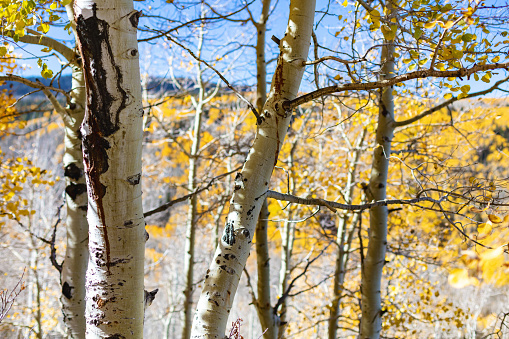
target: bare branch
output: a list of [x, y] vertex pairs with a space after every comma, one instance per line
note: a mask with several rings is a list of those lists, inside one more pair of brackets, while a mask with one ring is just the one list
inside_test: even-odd
[[56, 88], [51, 86], [47, 86], [43, 84], [39, 81], [32, 81], [16, 75], [10, 74], [6, 74], [8, 75], [0, 76], [0, 81], [13, 81], [21, 83], [33, 88], [39, 89], [43, 91], [45, 90], [49, 91], [49, 90], [57, 92], [63, 94], [66, 98], [69, 103], [71, 99], [71, 98], [69, 94], [64, 90], [59, 88]]
[[195, 195], [200, 193], [208, 189], [213, 185], [215, 181], [236, 172], [242, 168], [242, 166], [240, 166], [235, 169], [231, 171], [222, 174], [211, 179], [207, 185], [203, 187], [197, 189], [193, 192], [179, 198], [173, 200], [154, 209], [144, 213], [144, 217], [147, 217], [157, 213], [162, 212], [166, 210], [177, 203], [182, 202], [190, 198]]
[[397, 204], [406, 205], [416, 204], [416, 203], [425, 201], [435, 203], [433, 204], [438, 204], [447, 199], [447, 195], [437, 200], [429, 197], [420, 197], [412, 199], [387, 199], [359, 205], [342, 204], [337, 202], [324, 200], [319, 198], [304, 198], [269, 190], [267, 193], [267, 197], [282, 201], [306, 205], [325, 206], [335, 213], [335, 209], [354, 211], [362, 211], [377, 206], [385, 206]]
[[196, 60], [204, 64], [209, 68], [216, 73], [225, 84], [230, 89], [236, 94], [238, 98], [245, 102], [251, 110], [255, 116], [257, 120], [257, 124], [261, 124], [261, 118], [258, 112], [252, 103], [247, 99], [227, 81], [227, 79], [215, 68], [207, 62], [194, 54], [194, 52], [180, 43], [172, 37], [166, 33], [166, 38], [185, 50]]

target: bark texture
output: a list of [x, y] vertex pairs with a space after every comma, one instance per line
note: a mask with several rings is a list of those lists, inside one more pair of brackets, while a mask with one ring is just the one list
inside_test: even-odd
[[257, 286], [257, 299], [255, 305], [262, 329], [263, 337], [265, 339], [277, 339], [280, 322], [278, 317], [271, 304], [271, 296], [270, 291], [271, 287], [270, 280], [270, 260], [267, 236], [268, 221], [269, 213], [267, 203], [267, 199], [264, 200], [257, 224], [255, 236], [256, 238], [256, 252], [258, 277]]
[[65, 126], [65, 152], [63, 158], [64, 172], [66, 183], [65, 191], [66, 195], [67, 219], [66, 218], [67, 238], [65, 257], [62, 265], [61, 278], [62, 294], [61, 299], [63, 316], [70, 336], [75, 339], [85, 338], [85, 280], [88, 258], [88, 235], [87, 208], [87, 189], [85, 181], [83, 159], [81, 147], [81, 134], [79, 129], [84, 117], [85, 103], [85, 86], [81, 67], [73, 65], [72, 80], [71, 103], [63, 115]]
[[[195, 194], [189, 199], [186, 229], [185, 256], [184, 269], [185, 274], [184, 305], [184, 313], [182, 339], [186, 339], [190, 338], [192, 325], [193, 299], [194, 259], [195, 237], [197, 222], [197, 195]], [[201, 140], [201, 131], [203, 116], [205, 86], [202, 80], [202, 75], [203, 71], [200, 64], [198, 64], [197, 84], [199, 89], [198, 97], [195, 103], [195, 114], [192, 135], [192, 144], [189, 156], [188, 191], [193, 193], [196, 188], [196, 180], [199, 163], [199, 152]], [[201, 53], [203, 42], [203, 26], [200, 29], [200, 36], [198, 49]]]
[[316, 1], [308, 0], [292, 0], [290, 6], [290, 17], [285, 35], [280, 42], [280, 53], [267, 102], [265, 103], [261, 121], [252, 147], [242, 170], [236, 176], [233, 196], [224, 232], [205, 280], [203, 290], [198, 303], [196, 315], [193, 323], [192, 338], [223, 338], [229, 314], [242, 272], [246, 262], [259, 213], [269, 184], [270, 178], [290, 122], [291, 112], [283, 109], [283, 101], [295, 99], [304, 70], [303, 61], [307, 60]]
[[86, 83], [87, 103], [85, 117], [81, 130], [83, 137], [83, 152], [88, 193], [89, 251], [90, 255], [86, 280], [86, 338], [143, 338], [144, 297], [143, 281], [144, 253], [144, 221], [141, 200], [141, 167], [142, 121], [143, 115], [136, 34], [140, 12], [134, 11], [132, 0], [75, 1], [75, 16]]
[[[379, 339], [382, 325], [381, 290], [382, 271], [384, 267], [387, 242], [387, 228], [388, 210], [387, 206], [377, 206], [370, 209], [370, 230], [366, 256], [362, 270], [361, 290], [362, 294], [361, 306], [362, 314], [360, 339]], [[377, 201], [386, 199], [386, 190], [388, 178], [389, 158], [391, 154], [391, 144], [394, 128], [394, 106], [392, 88], [388, 87], [381, 90], [380, 96], [378, 124], [376, 135], [376, 142], [370, 179], [366, 194], [369, 200]], [[382, 49], [381, 61], [382, 65], [381, 72], [381, 80], [386, 80], [394, 77], [394, 56], [395, 48], [392, 42], [386, 41]]]

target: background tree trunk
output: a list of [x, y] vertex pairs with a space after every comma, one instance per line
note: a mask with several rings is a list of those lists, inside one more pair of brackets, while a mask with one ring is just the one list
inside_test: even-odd
[[86, 338], [143, 338], [144, 294], [143, 282], [144, 272], [144, 222], [141, 198], [142, 105], [137, 42], [137, 24], [141, 13], [134, 10], [132, 0], [103, 1], [76, 1], [75, 5], [77, 29], [86, 82], [87, 102], [85, 117], [82, 127], [84, 160], [88, 194], [89, 248], [90, 258], [87, 272], [86, 295]]
[[[339, 219], [338, 230], [336, 241], [338, 248], [335, 266], [333, 285], [333, 291], [332, 302], [330, 308], [330, 315], [328, 323], [328, 339], [333, 339], [337, 338], [338, 321], [340, 314], [340, 303], [343, 293], [343, 287], [348, 260], [348, 255], [354, 230], [361, 213], [354, 214], [350, 223], [348, 225], [349, 213], [345, 212]], [[366, 134], [366, 130], [364, 130], [357, 143], [351, 153], [353, 153], [348, 171], [347, 182], [344, 190], [345, 204], [352, 204], [355, 183], [355, 179], [357, 175], [357, 165], [362, 152], [361, 148]]]
[[[381, 290], [382, 271], [385, 263], [385, 257], [387, 242], [387, 230], [388, 210], [387, 206], [378, 206], [370, 209], [370, 225], [369, 240], [366, 257], [362, 269], [362, 277], [361, 290], [362, 294], [361, 307], [362, 313], [360, 338], [378, 339], [380, 335], [382, 323]], [[391, 142], [393, 137], [394, 107], [392, 88], [388, 87], [380, 91], [379, 113], [372, 167], [369, 183], [366, 194], [369, 201], [385, 200], [388, 176], [389, 160], [391, 153]], [[385, 40], [385, 44], [382, 48], [381, 61], [381, 81], [394, 77], [394, 57], [395, 47], [393, 42]], [[388, 9], [393, 10], [389, 2]]]
[[246, 262], [259, 213], [269, 184], [270, 178], [290, 122], [292, 112], [286, 112], [283, 106], [284, 102], [296, 97], [304, 69], [303, 63], [307, 58], [315, 8], [315, 1], [295, 0], [290, 3], [290, 16], [285, 36], [280, 42], [280, 54], [273, 79], [271, 91], [263, 111], [255, 140], [242, 170], [236, 177], [234, 191], [224, 233], [205, 280], [203, 290], [198, 303], [192, 334], [192, 338], [220, 338], [224, 336], [228, 317], [242, 272]]

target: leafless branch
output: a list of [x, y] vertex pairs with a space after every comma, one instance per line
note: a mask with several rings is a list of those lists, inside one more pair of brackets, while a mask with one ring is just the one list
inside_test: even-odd
[[25, 285], [23, 281], [23, 278], [26, 271], [26, 267], [17, 283], [11, 291], [7, 289], [0, 291], [0, 324], [11, 308], [17, 296], [25, 289]]
[[154, 209], [144, 213], [144, 217], [147, 217], [157, 213], [162, 212], [166, 210], [172, 206], [176, 204], [184, 201], [190, 198], [195, 195], [200, 193], [208, 189], [213, 185], [215, 181], [236, 172], [242, 168], [242, 166], [240, 166], [235, 169], [212, 178], [206, 186], [200, 187], [191, 193], [188, 194], [173, 200]]

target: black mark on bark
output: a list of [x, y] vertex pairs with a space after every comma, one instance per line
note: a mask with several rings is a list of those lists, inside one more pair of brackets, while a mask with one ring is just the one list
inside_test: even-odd
[[136, 28], [138, 27], [139, 19], [143, 14], [142, 11], [137, 11], [131, 15], [129, 19], [131, 24], [134, 28]]
[[70, 184], [66, 186], [65, 191], [70, 198], [74, 201], [76, 200], [77, 196], [86, 192], [87, 190], [86, 184], [78, 184], [70, 183]]
[[140, 183], [141, 175], [141, 173], [138, 173], [138, 174], [127, 177], [127, 182], [132, 185], [136, 185]]
[[222, 239], [224, 242], [230, 246], [232, 246], [235, 242], [235, 235], [234, 228], [232, 223], [227, 222], [225, 228], [224, 233]]
[[93, 5], [93, 16], [85, 18], [80, 14], [76, 21], [85, 78], [87, 97], [85, 116], [82, 127], [84, 160], [85, 168], [89, 181], [91, 198], [96, 202], [98, 215], [102, 222], [102, 229], [105, 242], [106, 262], [110, 262], [110, 248], [105, 221], [105, 215], [102, 200], [106, 192], [106, 187], [100, 182], [100, 176], [109, 169], [107, 149], [111, 146], [106, 138], [120, 129], [120, 114], [126, 106], [129, 94], [122, 88], [123, 79], [120, 67], [116, 64], [110, 40], [110, 27], [107, 22], [98, 18], [96, 5]]
[[77, 181], [78, 180], [82, 177], [83, 173], [81, 169], [74, 163], [70, 163], [72, 164], [67, 165], [64, 170], [64, 176]]
[[66, 282], [64, 282], [62, 286], [62, 293], [67, 299], [71, 299], [72, 297], [72, 291], [74, 288], [75, 287], [71, 286]]

